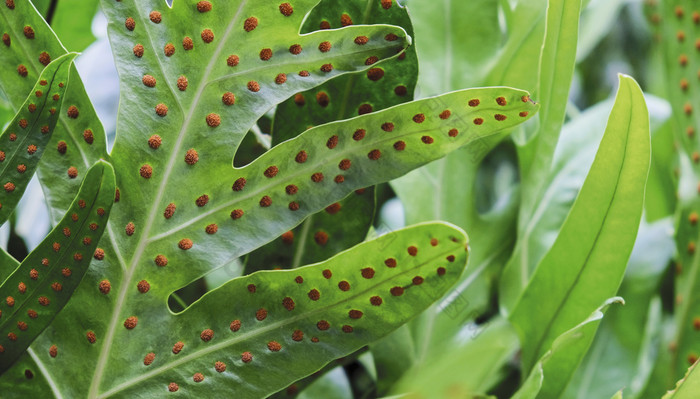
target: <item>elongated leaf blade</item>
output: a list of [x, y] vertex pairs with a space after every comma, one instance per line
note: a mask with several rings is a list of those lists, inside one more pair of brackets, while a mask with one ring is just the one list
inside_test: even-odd
[[[287, 271], [264, 271], [234, 280], [207, 294], [185, 311], [175, 316], [163, 316], [157, 309], [138, 310], [138, 325], [132, 329], [121, 328], [118, 335], [131, 343], [121, 349], [121, 356], [109, 367], [112, 389], [101, 393], [100, 397], [143, 395], [159, 395], [172, 383], [178, 384], [178, 391], [190, 396], [228, 395], [233, 391], [240, 398], [264, 397], [319, 369], [331, 359], [346, 355], [397, 328], [446, 292], [460, 276], [467, 260], [467, 236], [457, 228], [445, 224], [433, 223], [408, 228], [359, 245], [322, 263]], [[148, 326], [157, 326], [161, 332], [158, 337], [152, 337]], [[143, 367], [144, 358], [153, 353], [152, 363]], [[173, 345], [180, 341], [184, 346], [174, 354]], [[192, 380], [195, 373], [202, 373], [203, 381]], [[397, 263], [395, 267], [387, 267], [387, 258]], [[133, 368], [142, 370], [134, 376]]]
[[[95, 163], [101, 159], [109, 159], [106, 150], [106, 139], [103, 128], [88, 97], [76, 68], [71, 65], [68, 79], [71, 83], [62, 98], [66, 108], [60, 115], [48, 146], [50, 150], [45, 153], [39, 165], [38, 173], [49, 208], [53, 226], [62, 218], [77, 192], [80, 184], [80, 179], [71, 179], [67, 173], [68, 169], [72, 167], [78, 170], [79, 175], [83, 174]], [[19, 110], [33, 86], [50, 60], [55, 60], [67, 52], [54, 33], [30, 1], [14, 1], [11, 7], [7, 5], [0, 6], [0, 32], [3, 36], [3, 45], [0, 45], [0, 62], [8, 67], [0, 70], [0, 90], [9, 101], [15, 111]], [[18, 73], [21, 66], [26, 73]], [[69, 116], [68, 109], [74, 109]]]
[[531, 281], [517, 303], [510, 317], [520, 336], [523, 349], [522, 359], [525, 370], [529, 370], [556, 338], [586, 317], [606, 298], [616, 293], [624, 273], [637, 233], [641, 216], [645, 186], [650, 160], [649, 119], [643, 96], [636, 82], [629, 77], [621, 76], [618, 95], [596, 158], [576, 201], [553, 246], [540, 263]]
[[[73, 60], [77, 54], [71, 53], [60, 57], [48, 65], [42, 72], [34, 87], [13, 119], [0, 137], [0, 182], [5, 190], [0, 191], [0, 224], [7, 221], [25, 190], [35, 171], [47, 147], [59, 118], [63, 101], [67, 87], [69, 71]], [[77, 171], [70, 170], [70, 178], [77, 178]]]
[[[508, 283], [508, 290], [503, 290], [501, 304], [503, 309], [511, 310], [515, 299], [521, 294], [545, 252], [537, 251], [537, 242], [530, 243], [528, 228], [531, 223], [531, 219], [539, 217], [537, 210], [540, 201], [544, 200], [548, 182], [559, 137], [565, 118], [566, 108], [575, 65], [579, 18], [581, 10], [581, 0], [553, 0], [547, 2], [543, 42], [539, 63], [537, 96], [546, 111], [540, 114], [538, 119], [539, 127], [534, 137], [521, 137], [519, 141], [524, 141], [518, 151], [522, 182], [522, 191], [518, 227], [518, 243], [510, 260], [506, 266], [503, 277], [504, 281]], [[537, 258], [534, 262], [530, 261], [530, 257]]]
[[[115, 189], [114, 171], [109, 163], [101, 162], [90, 168], [83, 180], [80, 191], [65, 216], [46, 238], [0, 286], [0, 297], [5, 298], [0, 306], [0, 373], [6, 371], [24, 352], [39, 334], [45, 329], [68, 302], [87, 270], [93, 257], [99, 261], [104, 254], [97, 247], [98, 242], [104, 232], [112, 205]], [[49, 351], [55, 358], [55, 348]]]

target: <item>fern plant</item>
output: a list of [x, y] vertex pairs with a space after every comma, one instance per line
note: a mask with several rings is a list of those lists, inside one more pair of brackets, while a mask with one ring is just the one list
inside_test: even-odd
[[[55, 231], [19, 265], [6, 253], [1, 254], [2, 291], [0, 385], [4, 396], [106, 397], [232, 394], [241, 397], [264, 397], [289, 386], [295, 381], [393, 331], [443, 295], [460, 276], [467, 261], [467, 237], [461, 229], [444, 223], [428, 223], [406, 228], [354, 246], [362, 237], [347, 238], [337, 250], [352, 247], [322, 262], [299, 268], [302, 262], [322, 260], [332, 253], [320, 252], [314, 259], [299, 255], [283, 265], [295, 270], [257, 272], [226, 282], [176, 314], [166, 305], [173, 292], [274, 240], [292, 239], [288, 231], [323, 209], [334, 205], [353, 192], [394, 178], [464, 146], [472, 145], [529, 120], [538, 108], [525, 91], [502, 87], [463, 90], [395, 106], [411, 97], [416, 63], [407, 30], [387, 23], [407, 23], [405, 12], [393, 0], [355, 2], [366, 7], [316, 7], [318, 0], [297, 0], [288, 2], [204, 1], [102, 0], [102, 9], [109, 21], [109, 34], [120, 77], [121, 93], [116, 142], [108, 154], [104, 131], [62, 44], [29, 1], [8, 0], [0, 9], [3, 39], [0, 58], [6, 67], [0, 76], [3, 93], [17, 111], [18, 125], [32, 100], [38, 108], [51, 100], [35, 90], [46, 81], [61, 88], [56, 113], [38, 113], [19, 144], [10, 137], [18, 128], [12, 123], [0, 141], [8, 150], [1, 174], [20, 188], [36, 165], [49, 206]], [[269, 109], [286, 101], [276, 113], [274, 147], [245, 165], [232, 166], [233, 156], [248, 150], [244, 136]], [[27, 175], [16, 175], [25, 142], [34, 140], [46, 149], [25, 162]], [[332, 238], [326, 230], [303, 226], [297, 234], [325, 247]], [[359, 80], [371, 94], [354, 104], [342, 98]], [[6, 189], [0, 198], [8, 214], [18, 194]], [[263, 252], [257, 259], [257, 269], [273, 267]], [[41, 118], [48, 118], [50, 137], [43, 131]], [[334, 118], [310, 107], [314, 102]], [[308, 112], [295, 112], [306, 104]]]

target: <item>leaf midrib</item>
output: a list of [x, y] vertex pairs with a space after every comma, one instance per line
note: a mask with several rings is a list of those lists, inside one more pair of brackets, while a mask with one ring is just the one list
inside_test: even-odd
[[[98, 398], [106, 398], [112, 395], [137, 384], [154, 376], [172, 369], [193, 359], [199, 358], [222, 349], [231, 345], [248, 340], [271, 331], [278, 330], [287, 325], [302, 319], [306, 319], [311, 317], [316, 314], [321, 313], [363, 296], [370, 292], [374, 292], [379, 286], [384, 285], [416, 270], [427, 266], [432, 262], [438, 259], [444, 259], [445, 256], [459, 249], [459, 245], [449, 250], [445, 251], [428, 259], [389, 278], [378, 282], [357, 293], [345, 298], [339, 299], [329, 304], [267, 325], [254, 330], [250, 332], [241, 334], [190, 354], [164, 365], [142, 374], [138, 377], [125, 382], [98, 396]], [[199, 300], [200, 301], [204, 300], [206, 295]]]
[[[231, 19], [222, 39], [218, 43], [214, 53], [209, 62], [204, 72], [202, 82], [199, 87], [190, 106], [190, 110], [184, 120], [166, 167], [155, 198], [152, 203], [144, 230], [143, 236], [147, 237], [154, 224], [158, 205], [164, 194], [165, 188], [176, 161], [176, 156], [182, 145], [191, 120], [204, 90], [207, 85], [205, 81], [214, 66], [230, 35], [234, 26], [239, 20], [242, 10], [249, 0], [242, 0], [234, 17]], [[89, 397], [96, 397], [109, 359], [109, 355], [116, 330], [120, 313], [125, 304], [127, 291], [130, 286], [139, 261], [148, 243], [146, 240], [141, 240], [124, 275], [124, 282], [120, 287], [118, 299], [115, 305], [105, 339], [100, 352], [89, 391]], [[170, 90], [182, 112], [182, 106], [172, 87], [168, 84]], [[152, 48], [156, 48], [153, 43], [149, 30], [145, 28], [146, 34], [151, 42]], [[160, 58], [156, 58], [163, 74], [164, 70]], [[135, 0], [134, 6], [139, 9], [140, 2]], [[141, 16], [142, 12], [137, 14]]]

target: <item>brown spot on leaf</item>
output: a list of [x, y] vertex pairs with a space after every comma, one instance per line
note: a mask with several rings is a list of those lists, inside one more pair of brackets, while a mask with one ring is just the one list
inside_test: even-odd
[[260, 91], [260, 86], [258, 82], [254, 81], [249, 81], [247, 84], [247, 86], [248, 90], [252, 92], [256, 92]]
[[316, 100], [318, 104], [322, 107], [326, 107], [329, 105], [330, 99], [327, 93], [322, 91], [316, 94]]
[[133, 48], [133, 52], [136, 57], [140, 58], [142, 57], [144, 53], [144, 49], [143, 45], [139, 44], [136, 44]]
[[180, 76], [177, 81], [177, 86], [180, 91], [186, 91], [186, 90], [188, 86], [188, 79], [183, 75], [184, 76]]
[[253, 357], [252, 353], [247, 351], [241, 355], [241, 359], [244, 363], [248, 363], [252, 361]]
[[367, 72], [367, 76], [369, 80], [373, 81], [377, 81], [384, 77], [384, 70], [381, 68], [370, 68]]
[[210, 341], [213, 337], [214, 335], [214, 331], [210, 329], [206, 329], [201, 332], [200, 337], [202, 341], [206, 342]]
[[155, 107], [155, 111], [158, 116], [162, 117], [166, 116], [168, 112], [168, 108], [165, 104], [161, 103], [160, 103]]
[[202, 29], [200, 36], [204, 43], [210, 43], [214, 40], [215, 36], [212, 30], [210, 29], [204, 29], [203, 31]]
[[226, 364], [220, 361], [216, 361], [214, 366], [216, 371], [220, 373], [223, 373], [226, 369]]
[[262, 321], [266, 318], [268, 313], [266, 309], [262, 308], [261, 308], [256, 311], [256, 318], [258, 321]]
[[172, 349], [173, 354], [177, 354], [176, 355], [180, 353], [184, 346], [184, 343], [180, 341], [179, 341], [175, 343]]
[[158, 255], [154, 258], [154, 262], [157, 266], [162, 267], [167, 266], [168, 262], [168, 260], [166, 256], [161, 254], [162, 255]]
[[227, 65], [230, 67], [234, 67], [238, 65], [240, 59], [239, 58], [237, 55], [229, 55], [229, 56], [227, 59]]
[[245, 20], [244, 25], [244, 29], [246, 32], [250, 32], [257, 28], [258, 24], [258, 19], [255, 17], [250, 17]]
[[331, 270], [327, 269], [326, 269], [322, 271], [322, 274], [324, 278], [329, 279], [332, 277], [332, 273]]
[[351, 319], [360, 319], [363, 315], [363, 311], [353, 309], [349, 311], [348, 314]]
[[160, 12], [156, 11], [151, 11], [149, 15], [149, 18], [152, 22], [157, 24], [161, 22], [162, 20], [162, 16]]
[[326, 207], [325, 210], [328, 214], [334, 215], [335, 214], [341, 210], [342, 206], [340, 203], [336, 202]]
[[368, 153], [368, 158], [371, 160], [378, 160], [381, 156], [381, 151], [377, 149], [374, 149]]
[[314, 238], [315, 242], [319, 245], [324, 246], [327, 244], [328, 240], [328, 235], [325, 231], [319, 231], [314, 234]]
[[292, 15], [293, 11], [293, 9], [290, 3], [286, 2], [279, 5], [279, 9], [281, 14], [288, 17], [288, 16]]
[[69, 106], [67, 112], [67, 116], [73, 119], [75, 119], [79, 116], [79, 112], [78, 108], [74, 105], [70, 105], [72, 106]]
[[184, 158], [185, 162], [189, 165], [193, 165], [197, 163], [199, 159], [197, 151], [193, 149], [189, 149], [186, 153]]
[[90, 344], [94, 344], [96, 341], [96, 336], [94, 332], [93, 331], [89, 331], [86, 333], [86, 337], [87, 339]]
[[145, 356], [143, 362], [144, 365], [148, 366], [153, 363], [153, 362], [155, 359], [155, 353], [151, 352], [146, 355]]
[[241, 321], [237, 319], [230, 322], [230, 329], [232, 332], [236, 332], [240, 330], [241, 326]]
[[175, 48], [173, 44], [171, 43], [167, 43], [164, 47], [164, 52], [165, 56], [169, 57], [173, 55], [175, 52]]
[[28, 26], [24, 26], [23, 31], [24, 36], [28, 39], [34, 39], [35, 37], [35, 33], [32, 27]]
[[101, 293], [106, 295], [109, 294], [109, 293], [111, 289], [111, 283], [109, 282], [110, 281], [105, 279], [101, 281], [100, 280], [99, 286], [100, 287], [98, 287]]
[[312, 301], [316, 301], [320, 299], [320, 293], [317, 289], [313, 289], [309, 291], [307, 295]]
[[125, 328], [130, 330], [136, 327], [138, 323], [138, 318], [135, 316], [130, 316], [123, 323]]
[[193, 40], [189, 37], [185, 37], [182, 41], [182, 45], [185, 51], [186, 50], [192, 50], [194, 46], [194, 44]]
[[315, 173], [311, 175], [311, 180], [315, 183], [319, 183], [324, 180], [324, 176], [322, 173], [318, 172]]
[[203, 0], [204, 1], [199, 1], [197, 4], [197, 10], [201, 13], [203, 13], [208, 12], [212, 10], [212, 5], [209, 1]]
[[149, 282], [145, 280], [142, 280], [137, 283], [137, 290], [141, 293], [143, 294], [148, 292], [150, 290], [150, 286]]
[[292, 311], [295, 307], [295, 303], [293, 299], [289, 297], [285, 297], [282, 302], [283, 306], [289, 311]]
[[373, 107], [369, 104], [365, 103], [366, 104], [361, 104], [358, 108], [358, 115], [362, 115], [370, 113], [373, 111]]
[[349, 282], [348, 282], [344, 280], [338, 283], [338, 288], [342, 291], [347, 291], [351, 289]]

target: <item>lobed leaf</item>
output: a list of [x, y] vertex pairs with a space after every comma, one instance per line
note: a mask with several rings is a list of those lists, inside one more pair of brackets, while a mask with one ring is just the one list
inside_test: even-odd
[[[264, 271], [235, 279], [208, 293], [182, 313], [171, 315], [156, 309], [138, 308], [132, 317], [138, 317], [138, 324], [117, 331], [119, 341], [128, 340], [129, 345], [120, 348], [120, 358], [113, 358], [109, 368], [110, 384], [98, 397], [143, 395], [151, 396], [175, 389], [191, 396], [226, 395], [235, 392], [236, 397], [249, 398], [264, 397], [319, 369], [331, 359], [349, 354], [400, 326], [445, 293], [460, 276], [467, 260], [467, 238], [461, 230], [445, 224], [433, 223], [411, 227], [359, 245], [324, 262], [288, 271]], [[156, 326], [160, 334], [154, 337], [151, 331]]]
[[[100, 159], [109, 159], [106, 150], [106, 139], [102, 125], [98, 119], [75, 67], [71, 65], [68, 79], [71, 83], [62, 97], [67, 107], [60, 115], [48, 146], [52, 150], [45, 152], [39, 165], [38, 173], [48, 205], [53, 226], [62, 218], [78, 190], [81, 180], [70, 178], [67, 172], [71, 167], [78, 169], [79, 176]], [[7, 98], [16, 112], [21, 107], [32, 87], [49, 61], [68, 53], [54, 33], [34, 6], [31, 1], [14, 1], [11, 8], [8, 4], [0, 7], [0, 32], [3, 36], [3, 45], [0, 45], [0, 63], [9, 66], [0, 71], [0, 91]], [[90, 8], [87, 1], [79, 7]], [[17, 73], [21, 65], [26, 73]]]
[[[285, 232], [309, 215], [362, 187], [384, 181], [457, 148], [525, 121], [537, 110], [525, 92], [506, 88], [479, 89], [455, 93], [316, 128], [276, 147], [245, 167], [231, 169], [231, 158], [244, 135], [267, 109], [295, 94], [345, 73], [364, 71], [367, 58], [389, 59], [405, 49], [410, 40], [402, 29], [385, 25], [357, 26], [299, 35], [299, 27], [316, 0], [277, 4], [241, 0], [236, 2], [176, 1], [171, 9], [161, 1], [102, 1], [122, 82], [118, 137], [112, 154], [119, 186], [106, 236], [99, 244], [106, 254], [101, 268], [90, 269], [72, 301], [34, 345], [36, 356], [31, 358], [54, 378], [53, 390], [64, 396], [106, 396], [114, 394], [177, 390], [174, 375], [157, 372], [152, 380], [139, 384], [147, 374], [131, 365], [142, 363], [149, 352], [139, 345], [161, 345], [158, 354], [172, 353], [173, 342], [164, 343], [171, 334], [184, 334], [186, 329], [210, 319], [210, 311], [221, 309], [220, 297], [233, 302], [230, 290], [243, 288], [239, 279], [206, 296], [179, 315], [172, 315], [164, 304], [172, 292]], [[313, 364], [295, 374], [286, 371], [278, 385], [249, 380], [271, 393], [322, 366], [336, 355], [331, 346], [319, 345], [322, 350]], [[33, 367], [25, 357], [0, 382], [3, 388], [17, 385], [18, 369]], [[184, 356], [160, 370], [181, 372], [201, 358]], [[365, 336], [356, 334], [355, 346], [385, 332], [385, 325], [373, 323]], [[252, 388], [231, 377], [220, 387], [245, 392]], [[237, 300], [231, 305], [246, 311], [246, 317], [254, 317], [255, 304]], [[114, 288], [106, 295], [95, 295], [102, 280], [109, 280]], [[50, 358], [46, 351], [52, 344], [64, 349], [61, 356]], [[366, 137], [358, 141], [351, 138], [359, 127], [366, 129]], [[286, 193], [290, 183], [297, 187], [294, 196]], [[195, 377], [178, 378], [180, 386]], [[207, 360], [209, 378], [214, 363]], [[167, 358], [157, 355], [152, 365]], [[198, 343], [201, 330], [191, 336]], [[386, 324], [406, 322], [401, 317]], [[272, 282], [277, 274], [269, 273]]]
[[[97, 248], [97, 244], [105, 229], [113, 201], [114, 191], [114, 171], [109, 163], [101, 162], [90, 168], [83, 180], [80, 190], [64, 218], [41, 243], [0, 286], [0, 297], [4, 298], [0, 306], [0, 373], [4, 372], [22, 355], [32, 342], [52, 321], [68, 302], [87, 270], [92, 257], [99, 261], [104, 255], [101, 249]], [[99, 287], [104, 293], [109, 292], [109, 281]], [[51, 356], [55, 358], [57, 348], [54, 346], [48, 350]]]
[[[513, 308], [510, 319], [518, 331], [523, 349], [522, 359], [525, 370], [529, 370], [557, 337], [584, 319], [605, 299], [617, 293], [637, 234], [643, 205], [644, 189], [649, 167], [650, 149], [648, 113], [641, 90], [633, 79], [621, 75], [617, 99], [610, 116], [606, 130], [595, 160], [573, 207], [552, 247], [539, 264], [528, 286]], [[578, 365], [580, 358], [572, 365]]]
[[[13, 119], [0, 137], [0, 182], [5, 190], [0, 191], [0, 224], [7, 221], [20, 199], [30, 181], [51, 138], [59, 117], [68, 82], [68, 73], [76, 54], [71, 53], [60, 57], [49, 64], [42, 72], [34, 87]], [[69, 178], [75, 179], [78, 175], [78, 171], [71, 168], [68, 172]]]
[[[357, 73], [339, 77], [311, 90], [299, 93], [277, 106], [272, 133], [272, 144], [276, 145], [301, 133], [300, 127], [313, 126], [384, 109], [413, 99], [413, 94], [418, 73], [418, 67], [415, 47], [411, 46], [396, 58], [374, 65], [365, 73]], [[373, 186], [364, 190], [362, 195], [351, 195], [330, 206], [328, 210], [311, 216], [298, 226], [278, 239], [250, 254], [247, 260], [246, 272], [262, 268], [279, 267], [288, 268], [325, 259], [364, 240], [374, 220], [375, 195]], [[302, 32], [308, 33], [318, 28], [325, 29], [357, 24], [386, 23], [401, 26], [412, 36], [413, 32], [407, 8], [392, 3], [363, 0], [344, 1], [324, 0], [310, 13], [302, 27]], [[319, 234], [327, 234], [328, 240], [318, 242], [314, 237]]]

